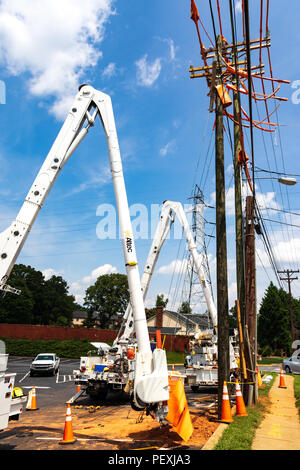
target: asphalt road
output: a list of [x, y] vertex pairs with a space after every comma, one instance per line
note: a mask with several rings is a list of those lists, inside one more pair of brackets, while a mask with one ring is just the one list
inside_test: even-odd
[[[55, 376], [48, 376], [44, 375], [31, 377], [29, 373], [31, 363], [34, 358], [22, 357], [15, 357], [11, 356], [8, 360], [8, 366], [7, 371], [11, 373], [16, 373], [15, 386], [21, 387], [25, 395], [35, 386], [37, 398], [37, 405], [46, 408], [62, 404], [69, 400], [76, 392], [76, 386], [73, 379], [73, 370], [79, 368], [79, 360], [69, 359], [61, 359], [59, 373]], [[186, 390], [187, 399], [203, 397], [205, 395], [214, 394], [218, 393], [216, 387], [201, 387], [197, 393], [192, 392], [188, 386]], [[119, 398], [115, 393], [108, 396], [106, 400], [108, 406], [115, 403]], [[84, 395], [77, 400], [77, 404], [87, 404], [90, 400]], [[175, 366], [176, 371], [184, 372], [183, 366]]]
[[[37, 401], [44, 407], [49, 407], [64, 403], [70, 399], [76, 392], [76, 386], [73, 379], [73, 370], [79, 368], [79, 360], [69, 359], [61, 359], [59, 373], [55, 376], [40, 376], [30, 377], [29, 370], [33, 358], [23, 357], [15, 357], [11, 356], [8, 360], [8, 366], [7, 371], [11, 373], [16, 373], [15, 384], [23, 389], [24, 394], [27, 394], [30, 389], [35, 385], [37, 396]], [[185, 387], [188, 400], [194, 398], [199, 398], [211, 394], [217, 394], [217, 387], [200, 387], [199, 392], [195, 393], [191, 391], [189, 387]], [[280, 365], [276, 366], [260, 366], [260, 371], [265, 373], [272, 372], [280, 372]], [[107, 404], [114, 402], [117, 397], [115, 393], [113, 398], [110, 394], [107, 398]], [[78, 403], [86, 403], [88, 398], [83, 396], [78, 399]], [[176, 371], [184, 372], [183, 366], [175, 366]]]

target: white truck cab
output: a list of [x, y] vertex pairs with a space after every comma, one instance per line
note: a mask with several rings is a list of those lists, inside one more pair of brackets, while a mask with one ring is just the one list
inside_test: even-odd
[[40, 374], [46, 374], [55, 375], [58, 371], [59, 370], [60, 358], [54, 353], [42, 353], [37, 356], [36, 357], [31, 364], [30, 369], [30, 376], [32, 376]]

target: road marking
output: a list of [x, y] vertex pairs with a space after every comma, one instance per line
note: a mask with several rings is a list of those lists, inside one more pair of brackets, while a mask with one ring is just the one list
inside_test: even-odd
[[[35, 386], [35, 389], [49, 389], [52, 387], [42, 386]], [[27, 389], [31, 389], [33, 387], [31, 386], [23, 386], [23, 388]]]
[[74, 380], [71, 375], [62, 375], [62, 380], [59, 380], [59, 377], [56, 378], [56, 383], [59, 384], [69, 382], [75, 381]]
[[30, 371], [26, 373], [25, 376], [22, 377], [19, 382], [20, 384], [24, 379], [25, 381], [25, 377], [26, 379], [30, 373]]

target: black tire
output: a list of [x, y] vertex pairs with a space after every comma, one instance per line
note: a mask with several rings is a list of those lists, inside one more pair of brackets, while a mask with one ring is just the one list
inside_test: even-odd
[[34, 376], [34, 372], [30, 371], [30, 377], [33, 377]]
[[285, 366], [285, 372], [287, 373], [291, 373], [291, 370], [289, 366]]
[[192, 391], [196, 393], [199, 391], [199, 385], [192, 385], [191, 388]]

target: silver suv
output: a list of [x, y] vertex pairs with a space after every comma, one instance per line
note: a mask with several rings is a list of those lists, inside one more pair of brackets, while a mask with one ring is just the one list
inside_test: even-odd
[[291, 358], [283, 360], [282, 366], [286, 373], [293, 373], [297, 374], [298, 372], [300, 375], [300, 354], [296, 355], [291, 357]]

